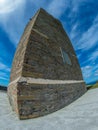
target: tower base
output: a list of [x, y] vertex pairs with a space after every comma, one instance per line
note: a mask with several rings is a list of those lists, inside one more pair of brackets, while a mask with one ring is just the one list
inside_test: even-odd
[[86, 92], [85, 85], [86, 84], [82, 81], [74, 81], [54, 80], [36, 79], [24, 77], [22, 77], [19, 79], [11, 83], [10, 84], [8, 88], [8, 94], [10, 102], [14, 111], [18, 114], [20, 119], [24, 119], [33, 118], [41, 116], [46, 115], [53, 112], [58, 110], [64, 107], [77, 99]]

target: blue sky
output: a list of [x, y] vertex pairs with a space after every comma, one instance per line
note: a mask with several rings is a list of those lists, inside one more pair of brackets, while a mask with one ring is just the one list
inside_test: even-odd
[[55, 17], [59, 19], [62, 22], [63, 26], [67, 33], [72, 43], [77, 55], [82, 71], [84, 79], [87, 83], [97, 80], [98, 80], [98, 0], [0, 0], [0, 84], [3, 85], [8, 85], [13, 57], [18, 44], [20, 38], [26, 25], [29, 20], [40, 7], [44, 8], [46, 10]]

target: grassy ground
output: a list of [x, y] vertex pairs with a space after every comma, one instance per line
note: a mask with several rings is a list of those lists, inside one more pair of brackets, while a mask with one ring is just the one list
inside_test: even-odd
[[88, 87], [88, 91], [90, 89], [98, 88], [98, 83], [95, 84]]
[[96, 88], [98, 88], [98, 83], [97, 83], [91, 87], [91, 89]]

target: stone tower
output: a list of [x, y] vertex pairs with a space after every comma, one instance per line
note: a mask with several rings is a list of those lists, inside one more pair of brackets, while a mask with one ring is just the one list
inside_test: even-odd
[[45, 115], [60, 109], [72, 102], [78, 98], [85, 93], [86, 90], [84, 81], [83, 80], [81, 70], [74, 50], [70, 41], [59, 20], [56, 19], [45, 11], [46, 10], [40, 9], [35, 15], [29, 22], [26, 27], [21, 38], [17, 49], [14, 58], [11, 73], [10, 79], [10, 83], [8, 87], [8, 95], [10, 103], [13, 109], [18, 115], [20, 119], [24, 119], [37, 117]]

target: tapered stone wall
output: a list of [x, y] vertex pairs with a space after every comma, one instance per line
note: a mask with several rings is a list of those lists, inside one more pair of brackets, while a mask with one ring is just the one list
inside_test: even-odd
[[11, 104], [14, 111], [18, 114], [20, 119], [24, 119], [36, 117], [44, 115], [60, 109], [72, 102], [78, 98], [83, 94], [84, 94], [86, 90], [84, 81], [83, 80], [81, 70], [75, 53], [71, 43], [59, 20], [58, 20], [54, 18], [44, 10], [42, 9], [41, 8], [29, 22], [27, 25], [21, 38], [17, 49], [15, 55], [13, 62], [11, 73], [10, 83], [8, 89], [8, 95], [10, 103]]

